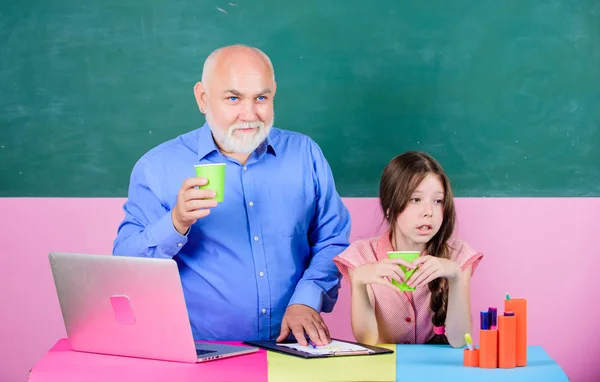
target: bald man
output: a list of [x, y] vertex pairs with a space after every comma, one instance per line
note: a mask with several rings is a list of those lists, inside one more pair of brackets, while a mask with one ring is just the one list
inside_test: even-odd
[[[194, 338], [200, 340], [284, 340], [292, 334], [300, 344], [307, 345], [306, 336], [317, 344], [327, 344], [331, 341], [329, 331], [320, 314], [332, 310], [337, 299], [340, 276], [332, 260], [349, 245], [350, 217], [336, 190], [330, 168], [318, 145], [305, 135], [272, 127], [274, 119], [273, 101], [276, 91], [274, 71], [270, 59], [259, 49], [238, 45], [217, 49], [205, 60], [201, 81], [195, 85], [194, 92], [200, 111], [207, 117], [204, 126], [153, 148], [136, 163], [132, 172], [127, 200], [124, 206], [125, 218], [119, 227], [113, 250], [113, 255], [167, 258], [177, 260]], [[197, 188], [207, 183], [207, 179], [194, 177], [194, 164], [226, 163], [225, 200], [219, 203], [207, 199], [214, 196], [213, 192]]]

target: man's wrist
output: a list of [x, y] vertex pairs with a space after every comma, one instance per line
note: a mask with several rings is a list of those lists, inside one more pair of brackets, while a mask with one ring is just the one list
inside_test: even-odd
[[174, 210], [171, 214], [173, 226], [177, 232], [183, 236], [187, 236], [188, 232], [189, 232], [190, 226], [186, 226], [182, 224], [176, 219]]

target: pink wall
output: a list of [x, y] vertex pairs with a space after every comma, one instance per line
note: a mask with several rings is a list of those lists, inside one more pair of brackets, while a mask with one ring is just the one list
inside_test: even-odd
[[[600, 266], [600, 250], [596, 240], [600, 226], [600, 198], [563, 199], [559, 198], [512, 199], [490, 198], [458, 199], [459, 236], [486, 254], [472, 282], [472, 309], [476, 323], [478, 311], [492, 305], [502, 308], [504, 294], [508, 292], [515, 297], [526, 297], [529, 302], [529, 343], [542, 345], [575, 382], [598, 380], [600, 369], [597, 356], [600, 352], [600, 333], [594, 329], [593, 320], [600, 315], [597, 293], [592, 283]], [[0, 241], [3, 245], [0, 254], [0, 300], [2, 313], [0, 323], [0, 381], [25, 382], [28, 369], [65, 333], [46, 254], [51, 251], [74, 251], [86, 253], [110, 253], [117, 225], [122, 217], [121, 206], [123, 199], [0, 199]], [[345, 199], [353, 218], [353, 240], [374, 235], [380, 221], [376, 199]], [[334, 336], [350, 338], [348, 287], [344, 285], [339, 302], [334, 313], [325, 316]], [[17, 225], [16, 218], [26, 222]]]

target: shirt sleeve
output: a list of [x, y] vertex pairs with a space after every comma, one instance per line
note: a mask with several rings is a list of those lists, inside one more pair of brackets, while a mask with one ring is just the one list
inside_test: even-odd
[[123, 207], [126, 216], [119, 226], [116, 239], [113, 244], [113, 255], [122, 256], [154, 257], [159, 258], [173, 258], [187, 242], [187, 237], [178, 233], [173, 224], [170, 210], [161, 201], [161, 190], [159, 180], [153, 171], [148, 161], [143, 156], [136, 164], [132, 172], [128, 194], [128, 198]]
[[316, 207], [314, 216], [309, 227], [308, 237], [311, 248], [311, 260], [308, 267], [296, 287], [288, 305], [301, 304], [309, 306], [319, 312], [331, 312], [337, 300], [340, 283], [340, 274], [332, 259], [348, 247], [351, 224], [349, 213], [337, 192], [331, 170], [321, 150], [315, 143], [311, 141], [311, 154], [313, 158], [313, 177], [315, 185], [316, 199]]
[[[342, 275], [343, 279], [347, 282], [348, 285], [351, 285], [350, 271], [361, 265], [376, 261], [375, 255], [372, 251], [370, 247], [365, 245], [364, 241], [359, 241], [352, 244], [338, 256], [334, 258], [334, 262]], [[371, 305], [375, 307], [375, 297], [372, 285], [367, 285], [367, 291]], [[352, 293], [352, 288], [349, 289]]]
[[483, 257], [483, 253], [475, 251], [469, 244], [464, 241], [458, 239], [454, 239], [450, 245], [452, 252], [452, 259], [457, 262], [460, 266], [462, 271], [466, 270], [471, 265], [471, 277], [473, 275]]
[[343, 278], [349, 283], [351, 282], [350, 275], [349, 277], [350, 270], [353, 270], [365, 262], [361, 255], [361, 252], [355, 242], [345, 250], [341, 254], [334, 258], [334, 262], [339, 270]]

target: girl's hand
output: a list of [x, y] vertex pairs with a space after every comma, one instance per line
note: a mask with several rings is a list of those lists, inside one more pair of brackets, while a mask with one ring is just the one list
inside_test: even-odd
[[404, 274], [399, 265], [407, 266], [407, 270], [414, 269], [416, 266], [402, 259], [384, 259], [377, 262], [365, 264], [356, 267], [352, 273], [352, 283], [359, 286], [369, 284], [378, 284], [387, 286], [395, 290], [399, 290], [386, 278], [390, 278], [400, 283], [404, 282]]
[[417, 269], [411, 276], [407, 283], [410, 287], [417, 287], [424, 285], [437, 278], [444, 277], [450, 280], [459, 276], [461, 271], [459, 266], [456, 262], [446, 259], [427, 255], [418, 258], [412, 263]]

